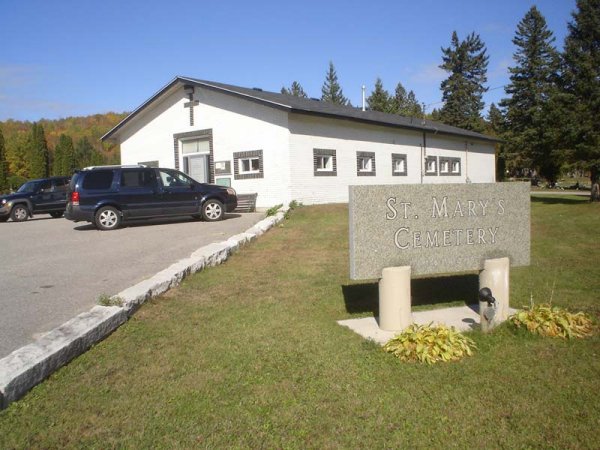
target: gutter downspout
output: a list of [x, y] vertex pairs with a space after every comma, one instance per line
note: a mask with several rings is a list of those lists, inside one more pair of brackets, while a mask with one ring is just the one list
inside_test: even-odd
[[471, 183], [471, 181], [468, 175], [468, 153], [469, 155], [468, 148], [468, 141], [465, 141], [465, 177], [466, 175], [465, 182], [467, 183]]
[[427, 132], [423, 131], [423, 142], [421, 146], [421, 169], [420, 173], [421, 177], [420, 181], [422, 185], [423, 184], [424, 178], [424, 161], [427, 155], [426, 144], [426, 133]]

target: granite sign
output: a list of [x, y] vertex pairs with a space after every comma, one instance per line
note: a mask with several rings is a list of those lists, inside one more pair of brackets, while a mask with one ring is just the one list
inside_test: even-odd
[[413, 275], [446, 273], [481, 270], [485, 259], [509, 257], [511, 266], [529, 265], [530, 255], [530, 186], [526, 183], [488, 183], [482, 184], [451, 184], [350, 186], [349, 199], [350, 249], [350, 277], [355, 280], [380, 278], [385, 267], [411, 266]]

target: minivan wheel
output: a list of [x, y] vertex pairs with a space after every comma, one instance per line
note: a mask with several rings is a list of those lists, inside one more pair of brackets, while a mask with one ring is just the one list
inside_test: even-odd
[[11, 215], [11, 219], [16, 222], [26, 221], [27, 220], [29, 216], [29, 212], [28, 208], [24, 205], [17, 205], [12, 208]]
[[99, 208], [95, 215], [95, 223], [96, 227], [100, 230], [112, 230], [118, 228], [121, 222], [121, 215], [118, 209], [115, 208], [115, 207], [109, 206]]
[[202, 214], [203, 218], [207, 221], [218, 221], [223, 218], [224, 214], [223, 204], [217, 200], [212, 199], [205, 202], [202, 208]]

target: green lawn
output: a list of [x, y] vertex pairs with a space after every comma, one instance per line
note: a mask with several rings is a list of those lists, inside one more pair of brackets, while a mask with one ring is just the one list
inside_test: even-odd
[[[346, 204], [296, 208], [288, 220], [242, 250], [223, 265], [188, 278], [181, 287], [144, 305], [128, 323], [0, 414], [0, 448], [330, 448], [598, 448], [600, 440], [600, 337], [569, 341], [533, 337], [503, 326], [490, 335], [470, 333], [479, 348], [473, 357], [454, 363], [425, 366], [403, 363], [335, 322], [340, 319], [372, 315], [378, 303], [375, 283], [353, 284], [348, 278], [347, 208]], [[600, 242], [598, 230], [600, 206], [575, 197], [539, 197], [532, 200], [532, 266], [511, 270], [511, 306], [545, 301], [600, 316]], [[432, 302], [449, 303], [472, 301], [476, 292], [476, 275], [414, 281], [415, 304], [430, 308]]]

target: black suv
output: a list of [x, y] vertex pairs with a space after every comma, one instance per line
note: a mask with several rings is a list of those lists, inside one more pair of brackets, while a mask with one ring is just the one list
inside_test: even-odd
[[209, 221], [221, 220], [226, 212], [232, 212], [237, 207], [237, 197], [234, 189], [210, 184], [199, 183], [180, 171], [172, 169], [137, 166], [101, 166], [88, 168], [75, 173], [71, 180], [65, 217], [75, 222], [82, 221], [94, 223], [99, 230], [111, 230], [117, 228], [123, 220], [178, 216], [191, 216]]
[[6, 222], [9, 218], [17, 222], [24, 221], [35, 214], [50, 214], [53, 218], [58, 218], [62, 216], [66, 208], [67, 199], [66, 197], [67, 187], [69, 183], [69, 177], [51, 177], [40, 179], [30, 180], [25, 183], [14, 193], [0, 197], [0, 222]]

